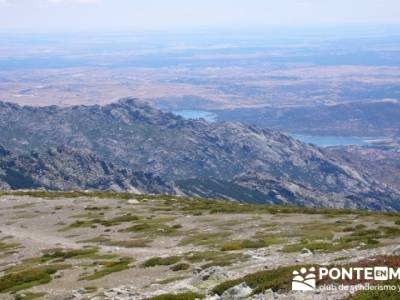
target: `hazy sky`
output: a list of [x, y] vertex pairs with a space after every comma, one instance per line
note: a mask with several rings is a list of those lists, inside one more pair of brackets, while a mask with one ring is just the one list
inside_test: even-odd
[[0, 31], [5, 31], [13, 29], [25, 29], [46, 31], [71, 30], [82, 30], [125, 28], [158, 30], [163, 29], [174, 29], [247, 27], [281, 25], [306, 25], [364, 23], [370, 24], [387, 23], [400, 23], [400, 0], [0, 0]]

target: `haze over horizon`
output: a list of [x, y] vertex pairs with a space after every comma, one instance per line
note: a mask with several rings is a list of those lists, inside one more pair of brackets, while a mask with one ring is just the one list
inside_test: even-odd
[[69, 31], [84, 31], [126, 28], [140, 30], [185, 30], [205, 28], [214, 28], [218, 29], [260, 27], [289, 26], [332, 26], [351, 24], [355, 25], [400, 24], [398, 17], [400, 13], [400, 3], [395, 0], [355, 0], [350, 2], [343, 0], [334, 1], [306, 0], [291, 0], [273, 1], [257, 0], [241, 1], [237, 0], [203, 1], [191, 1], [173, 0], [169, 1], [155, 0], [145, 1], [117, 0], [0, 0], [0, 31]]

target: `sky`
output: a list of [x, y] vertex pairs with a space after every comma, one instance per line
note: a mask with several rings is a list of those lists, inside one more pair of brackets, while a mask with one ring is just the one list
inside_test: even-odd
[[313, 26], [357, 24], [400, 24], [400, 0], [394, 0], [0, 0], [0, 31], [24, 30], [35, 31], [76, 31], [99, 30], [125, 28], [143, 30], [154, 30], [218, 28], [224, 29], [231, 28], [312, 25]]

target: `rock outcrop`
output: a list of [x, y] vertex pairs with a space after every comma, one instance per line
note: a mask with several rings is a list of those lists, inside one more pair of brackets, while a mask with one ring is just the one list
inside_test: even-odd
[[126, 191], [138, 193], [154, 193], [175, 194], [175, 189], [160, 178], [151, 174], [142, 172], [134, 172], [128, 169], [118, 168], [113, 164], [104, 162], [88, 151], [77, 150], [64, 147], [53, 148], [41, 153], [32, 152], [26, 155], [13, 155], [3, 147], [0, 146], [0, 189], [35, 189], [39, 188], [53, 190], [69, 191], [72, 190], [96, 190], [119, 191]]

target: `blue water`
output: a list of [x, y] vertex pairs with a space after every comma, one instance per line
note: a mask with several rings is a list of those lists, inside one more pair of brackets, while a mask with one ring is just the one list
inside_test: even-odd
[[206, 121], [213, 122], [216, 120], [216, 115], [210, 112], [197, 110], [182, 110], [178, 111], [173, 111], [174, 114], [181, 116], [186, 119], [205, 119]]
[[331, 136], [315, 136], [296, 134], [290, 134], [293, 138], [297, 139], [305, 143], [310, 143], [319, 146], [324, 147], [331, 146], [354, 145], [362, 146], [368, 144], [367, 138], [361, 137], [353, 137]]
[[[321, 147], [336, 146], [355, 145], [362, 146], [368, 144], [368, 138], [364, 137], [356, 137], [352, 136], [348, 137], [338, 136], [316, 136], [297, 134], [288, 134], [292, 137], [301, 141], [305, 143], [313, 144]], [[178, 111], [173, 111], [174, 114], [184, 117], [186, 119], [204, 119], [210, 122], [216, 122], [216, 115], [210, 112], [198, 110], [180, 110]]]

